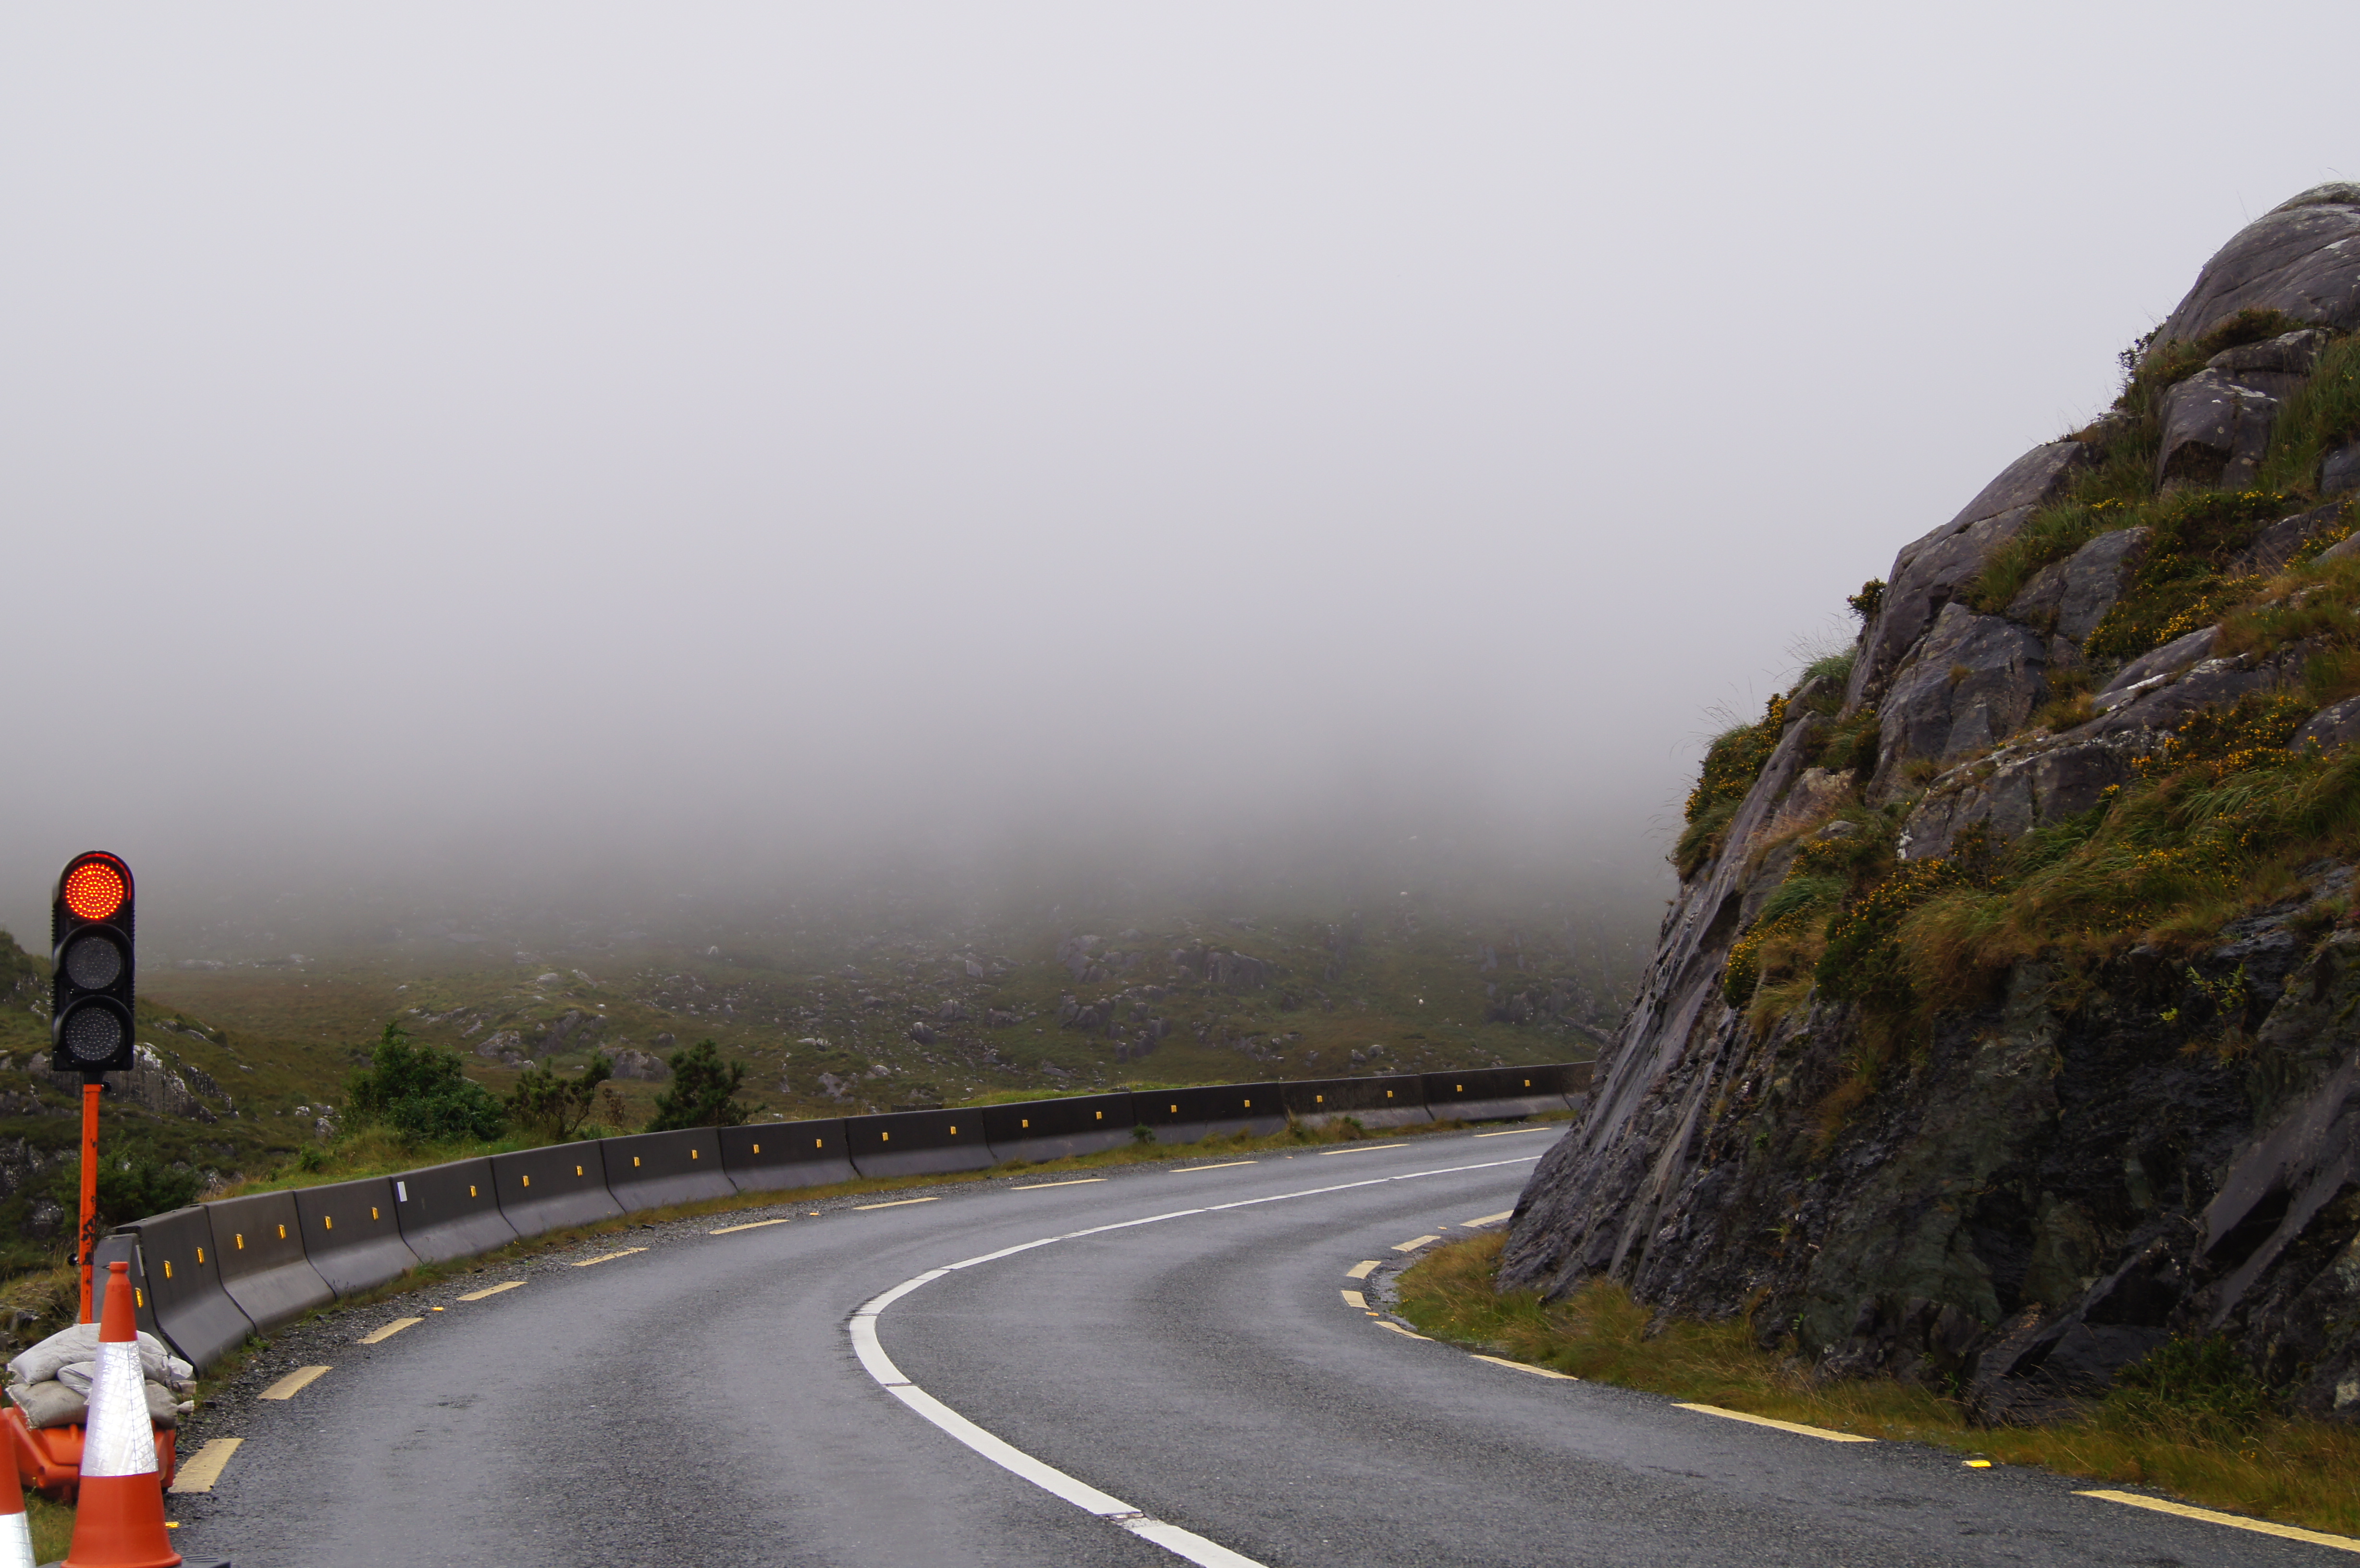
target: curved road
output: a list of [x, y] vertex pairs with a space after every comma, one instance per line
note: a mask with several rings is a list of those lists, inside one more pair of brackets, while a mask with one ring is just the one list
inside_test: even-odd
[[[762, 1214], [660, 1225], [282, 1333], [246, 1379], [247, 1390], [302, 1361], [333, 1368], [282, 1402], [233, 1394], [204, 1436], [244, 1438], [211, 1494], [172, 1499], [183, 1553], [234, 1555], [240, 1568], [369, 1564], [1141, 1565], [1598, 1564], [2313, 1563], [2351, 1561], [2344, 1552], [2074, 1495], [2078, 1484], [2026, 1470], [1966, 1470], [1954, 1455], [1900, 1443], [1838, 1443], [1721, 1420], [1606, 1385], [1546, 1378], [1391, 1330], [1345, 1300], [1354, 1265], [1510, 1207], [1553, 1127], [1270, 1156], [1218, 1169], [1151, 1167], [947, 1188], [937, 1200], [863, 1208], [901, 1194], [796, 1206], [788, 1221], [709, 1235]], [[423, 1319], [373, 1345], [354, 1337], [407, 1314]], [[471, 1302], [460, 1297], [511, 1279], [525, 1284]], [[871, 1318], [863, 1307], [918, 1279]]]

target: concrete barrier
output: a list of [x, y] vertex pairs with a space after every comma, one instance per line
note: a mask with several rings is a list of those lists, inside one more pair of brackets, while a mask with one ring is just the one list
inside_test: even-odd
[[392, 1281], [417, 1265], [419, 1258], [402, 1239], [390, 1178], [372, 1178], [299, 1190], [294, 1193], [307, 1259], [338, 1297], [346, 1297]]
[[1132, 1142], [1135, 1116], [1131, 1094], [1119, 1093], [981, 1107], [984, 1136], [996, 1162], [1021, 1160], [1039, 1162], [1100, 1151]]
[[121, 1228], [102, 1239], [93, 1252], [96, 1283], [102, 1291], [110, 1264], [118, 1260], [126, 1263], [134, 1292], [135, 1312], [140, 1330], [164, 1338], [153, 1313], [153, 1301], [146, 1281], [143, 1260], [137, 1228]]
[[490, 1159], [482, 1158], [455, 1161], [408, 1172], [391, 1179], [396, 1214], [404, 1243], [421, 1262], [438, 1262], [495, 1251], [518, 1238], [516, 1231], [500, 1211]]
[[606, 1188], [600, 1150], [593, 1140], [492, 1156], [491, 1164], [501, 1213], [519, 1236], [530, 1236], [557, 1229], [617, 1217], [625, 1212]]
[[847, 1152], [843, 1122], [839, 1119], [775, 1123], [717, 1129], [723, 1166], [739, 1192], [782, 1191], [850, 1181], [858, 1177]]
[[253, 1323], [224, 1289], [207, 1206], [194, 1205], [140, 1220], [136, 1227], [138, 1252], [157, 1332], [193, 1366], [205, 1367], [243, 1343], [253, 1332]]
[[1418, 1074], [1400, 1074], [1382, 1077], [1294, 1082], [1282, 1084], [1284, 1105], [1289, 1113], [1308, 1127], [1324, 1127], [1350, 1116], [1366, 1128], [1382, 1129], [1430, 1123], [1434, 1119], [1425, 1102], [1423, 1081]]
[[643, 1134], [599, 1140], [607, 1190], [626, 1212], [735, 1196], [738, 1191], [726, 1169], [716, 1128], [706, 1127]]
[[1512, 1119], [1571, 1108], [1566, 1098], [1567, 1066], [1563, 1063], [1533, 1067], [1480, 1069], [1423, 1074], [1427, 1106], [1436, 1120], [1451, 1119], [1465, 1121]]
[[1149, 1127], [1158, 1143], [1183, 1143], [1243, 1133], [1262, 1136], [1284, 1130], [1288, 1122], [1282, 1084], [1268, 1083], [1132, 1092], [1134, 1115], [1139, 1124]]
[[333, 1301], [334, 1293], [306, 1256], [300, 1213], [292, 1192], [277, 1192], [223, 1200], [206, 1204], [224, 1290], [258, 1330], [266, 1330]]
[[985, 1138], [983, 1114], [979, 1109], [911, 1111], [845, 1118], [847, 1149], [857, 1171], [865, 1178], [945, 1173], [985, 1169], [996, 1162]]

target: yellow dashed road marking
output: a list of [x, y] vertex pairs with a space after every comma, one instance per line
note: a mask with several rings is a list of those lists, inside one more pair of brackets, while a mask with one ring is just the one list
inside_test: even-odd
[[707, 1233], [711, 1236], [722, 1236], [786, 1223], [792, 1215], [749, 1223], [719, 1228]]
[[1877, 1440], [1863, 1435], [1842, 1432], [1696, 1403], [1676, 1403], [1677, 1408], [1750, 1424], [1762, 1426], [1828, 1441], [1849, 1443], [1870, 1443]]
[[1413, 1251], [1440, 1239], [1439, 1236], [1428, 1234], [1393, 1247], [1393, 1250], [1405, 1253]]
[[523, 1280], [510, 1280], [457, 1297], [460, 1301], [477, 1301], [508, 1290], [521, 1287], [527, 1282]]
[[1404, 1336], [1423, 1341], [1427, 1340], [1428, 1336], [1421, 1335], [1389, 1321], [1379, 1319], [1376, 1325], [1392, 1331]]
[[169, 1491], [175, 1494], [191, 1494], [209, 1492], [244, 1440], [233, 1437], [210, 1440], [186, 1461], [179, 1465]]
[[864, 1205], [855, 1205], [856, 1209], [864, 1211], [889, 1208], [938, 1201], [937, 1197], [923, 1197]]
[[1463, 1228], [1473, 1228], [1490, 1225], [1511, 1218], [1515, 1211], [1512, 1210], [1462, 1222]]
[[1194, 1173], [1197, 1171], [1233, 1168], [1259, 1163], [1255, 1160], [1240, 1160], [1197, 1167], [1185, 1168], [1173, 1168], [1173, 1173]]
[[1551, 1379], [1575, 1381], [1578, 1377], [1551, 1369], [1495, 1356], [1479, 1354], [1472, 1356], [1473, 1359]]
[[1087, 1178], [1044, 1183], [1031, 1184], [1014, 1187], [1011, 1191], [1030, 1191], [1079, 1184], [1087, 1184], [1106, 1181], [1105, 1178]]
[[259, 1393], [258, 1399], [286, 1401], [332, 1368], [325, 1366], [311, 1366], [299, 1368], [283, 1377]]
[[635, 1247], [585, 1259], [572, 1262], [570, 1266], [577, 1268], [588, 1267], [641, 1253], [649, 1249], [644, 1247]]
[[2360, 1539], [2328, 1533], [2213, 1511], [2179, 1503], [2114, 1490], [2093, 1490], [2076, 1493], [2081, 1496], [2287, 1539], [2295, 1540], [2353, 1552], [2360, 1552]]
[[1347, 1305], [1359, 1310], [1367, 1311], [1367, 1303], [1363, 1293], [1359, 1290], [1347, 1289], [1340, 1291], [1340, 1295]]
[[1356, 1265], [1347, 1271], [1347, 1277], [1357, 1279], [1365, 1279], [1379, 1266], [1379, 1260], [1366, 1260]]
[[425, 1321], [422, 1317], [412, 1317], [397, 1319], [361, 1337], [358, 1343], [368, 1345], [378, 1344], [407, 1328]]
[[1357, 1145], [1346, 1148], [1322, 1151], [1320, 1157], [1328, 1157], [1333, 1155], [1369, 1152], [1403, 1148], [1408, 1145], [1399, 1143], [1388, 1145]]
[[1485, 1138], [1503, 1136], [1512, 1136], [1527, 1133], [1557, 1130], [1552, 1126], [1518, 1127], [1472, 1135], [1478, 1138]]

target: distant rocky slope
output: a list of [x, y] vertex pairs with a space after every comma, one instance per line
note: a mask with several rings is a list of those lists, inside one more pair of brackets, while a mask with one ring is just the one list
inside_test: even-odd
[[1516, 1211], [1501, 1278], [1560, 1294], [1609, 1275], [1665, 1313], [1749, 1317], [1765, 1344], [1789, 1343], [1832, 1375], [1885, 1372], [1961, 1390], [1987, 1420], [2030, 1419], [2092, 1392], [2171, 1336], [2225, 1336], [2296, 1410], [2360, 1420], [2360, 922], [2352, 887], [2359, 849], [2360, 614], [2360, 184], [2308, 191], [2239, 233], [2156, 333], [2125, 354], [2125, 389], [2106, 418], [2022, 457], [1855, 597], [1859, 640], [1710, 748], [1677, 858], [1683, 879], [1639, 996], [1601, 1065], [1589, 1115], [1540, 1164]]

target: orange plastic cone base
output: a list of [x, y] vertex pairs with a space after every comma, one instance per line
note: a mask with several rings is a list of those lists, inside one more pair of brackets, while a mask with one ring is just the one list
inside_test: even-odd
[[161, 1488], [155, 1475], [82, 1479], [71, 1545], [64, 1562], [66, 1568], [176, 1568], [183, 1560], [169, 1547]]

